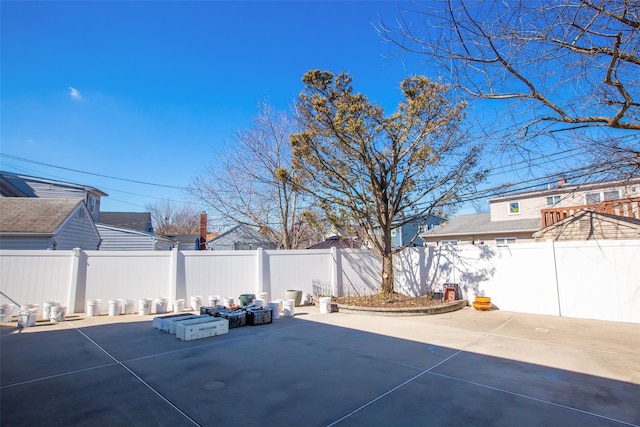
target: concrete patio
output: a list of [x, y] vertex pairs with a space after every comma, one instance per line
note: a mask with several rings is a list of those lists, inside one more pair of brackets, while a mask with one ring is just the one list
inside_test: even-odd
[[640, 425], [640, 325], [523, 314], [502, 311], [478, 312], [469, 308], [447, 314], [419, 317], [386, 317], [338, 313], [320, 314], [316, 307], [297, 307], [295, 318], [281, 318], [268, 325], [233, 329], [226, 335], [186, 342], [152, 328], [152, 316], [78, 317], [56, 324], [41, 323], [19, 331], [14, 324], [1, 324], [0, 424], [10, 426], [45, 425], [202, 426], [289, 426], [502, 425], [507, 426]]

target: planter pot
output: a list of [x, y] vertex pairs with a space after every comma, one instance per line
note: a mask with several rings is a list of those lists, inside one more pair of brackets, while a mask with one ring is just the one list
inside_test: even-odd
[[302, 291], [300, 290], [286, 290], [285, 294], [285, 298], [286, 300], [293, 299], [295, 304], [295, 306], [300, 306], [302, 299]]
[[487, 311], [491, 310], [492, 304], [489, 302], [482, 302], [474, 301], [472, 304], [472, 305], [476, 310], [483, 311]]
[[251, 304], [254, 300], [255, 298], [255, 294], [243, 294], [239, 296], [240, 305], [242, 306], [246, 306]]

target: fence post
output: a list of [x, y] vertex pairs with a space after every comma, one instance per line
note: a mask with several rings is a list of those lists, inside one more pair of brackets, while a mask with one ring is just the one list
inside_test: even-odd
[[77, 312], [84, 312], [84, 301], [86, 294], [86, 273], [87, 255], [79, 248], [74, 248], [72, 251], [71, 264], [71, 274], [68, 291], [67, 302], [67, 314], [73, 314]]
[[264, 264], [264, 252], [263, 248], [257, 248], [256, 251], [256, 294], [264, 291], [264, 278], [263, 274]]
[[171, 301], [179, 299], [187, 299], [184, 266], [184, 257], [178, 248], [172, 248], [170, 260], [171, 265], [170, 270], [169, 297]]
[[331, 285], [332, 295], [337, 296], [343, 296], [342, 277], [342, 266], [341, 253], [339, 249], [335, 247], [332, 247], [330, 257], [331, 255], [331, 270], [330, 274], [331, 280]]

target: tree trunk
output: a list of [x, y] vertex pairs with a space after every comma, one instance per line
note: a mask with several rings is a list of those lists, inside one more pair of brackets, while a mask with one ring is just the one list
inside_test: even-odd
[[393, 260], [393, 256], [391, 252], [386, 252], [388, 253], [383, 254], [382, 265], [382, 280], [381, 293], [385, 296], [391, 296], [394, 291], [394, 281]]

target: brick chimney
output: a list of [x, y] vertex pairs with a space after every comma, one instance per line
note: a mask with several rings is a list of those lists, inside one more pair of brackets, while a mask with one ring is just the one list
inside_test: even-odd
[[559, 189], [560, 188], [566, 185], [567, 183], [566, 177], [562, 176], [558, 179], [557, 185]]
[[206, 212], [203, 211], [200, 215], [200, 230], [199, 243], [200, 241], [199, 249], [202, 250], [206, 250], [207, 230], [207, 216]]

